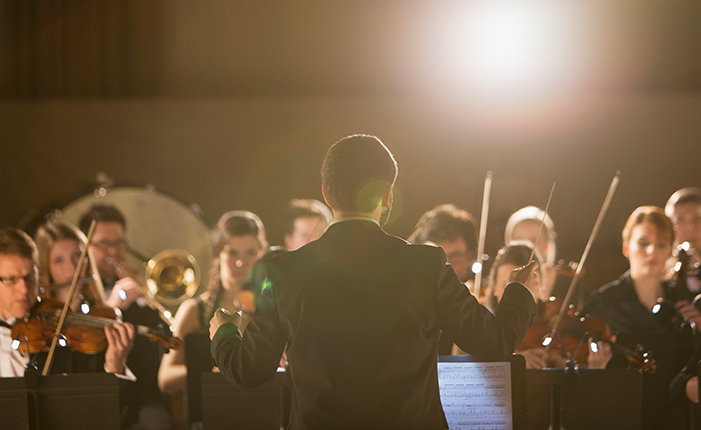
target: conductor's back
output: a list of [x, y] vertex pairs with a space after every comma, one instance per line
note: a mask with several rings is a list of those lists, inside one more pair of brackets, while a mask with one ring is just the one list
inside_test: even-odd
[[[341, 139], [327, 151], [322, 170], [322, 189], [325, 199], [334, 211], [334, 221], [322, 237], [298, 250], [280, 255], [269, 261], [267, 274], [271, 287], [264, 292], [255, 315], [242, 337], [234, 323], [222, 324], [217, 316], [212, 322], [212, 355], [225, 378], [245, 387], [256, 386], [272, 378], [286, 345], [293, 391], [290, 422], [290, 429], [412, 429], [447, 429], [439, 397], [436, 362], [438, 336], [443, 329], [463, 350], [480, 357], [497, 359], [511, 354], [520, 342], [535, 315], [534, 299], [530, 291], [516, 281], [509, 285], [494, 315], [478, 303], [452, 271], [441, 248], [425, 245], [412, 245], [383, 231], [379, 224], [388, 214], [393, 184], [397, 173], [396, 163], [388, 149], [374, 136], [356, 135]], [[526, 280], [528, 273], [516, 274]]]

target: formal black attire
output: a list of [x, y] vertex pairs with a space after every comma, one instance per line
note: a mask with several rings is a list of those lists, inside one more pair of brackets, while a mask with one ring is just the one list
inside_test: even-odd
[[427, 245], [413, 245], [387, 234], [371, 219], [353, 219], [333, 223], [321, 238], [297, 250], [274, 257], [268, 263], [268, 277], [272, 287], [265, 290], [255, 313], [242, 338], [234, 324], [223, 324], [212, 341], [212, 355], [225, 378], [246, 387], [256, 386], [272, 378], [286, 344], [293, 395], [289, 429], [296, 429], [395, 429], [447, 429], [440, 401], [437, 378], [436, 352], [439, 333], [443, 330], [466, 352], [486, 358], [502, 358], [512, 353], [535, 317], [535, 305], [532, 295], [522, 284], [509, 284], [494, 315], [478, 303], [451, 268], [442, 249]]
[[[592, 294], [586, 302], [582, 312], [603, 319], [617, 336], [618, 343], [634, 350], [638, 344], [651, 353], [652, 357], [656, 362], [657, 372], [653, 375], [644, 375], [643, 406], [643, 429], [677, 429], [688, 428], [688, 411], [686, 405], [675, 404], [670, 401], [669, 392], [670, 383], [686, 363], [690, 354], [690, 332], [673, 328], [668, 322], [658, 318], [639, 301], [630, 273], [626, 272], [619, 279], [604, 286]], [[607, 367], [624, 367], [628, 365], [627, 359], [622, 355], [615, 353]], [[664, 297], [670, 300], [674, 298], [674, 284], [667, 282], [662, 282]]]
[[[132, 395], [127, 400], [127, 410], [125, 414], [124, 421], [129, 424], [129, 430], [171, 430], [174, 426], [165, 399], [158, 387], [158, 372], [162, 355], [162, 346], [156, 342], [152, 342], [146, 337], [136, 335], [134, 341], [134, 345], [127, 359], [127, 365], [137, 377]], [[135, 301], [126, 309], [122, 311], [123, 320], [132, 324], [147, 326], [155, 330], [159, 330], [161, 326], [170, 335], [170, 330], [166, 327], [158, 311]], [[105, 284], [106, 291], [110, 292], [114, 285]]]

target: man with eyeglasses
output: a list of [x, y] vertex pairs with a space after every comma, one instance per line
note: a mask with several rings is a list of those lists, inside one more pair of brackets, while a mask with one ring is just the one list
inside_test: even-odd
[[[419, 244], [429, 244], [442, 247], [446, 254], [448, 265], [449, 263], [462, 283], [471, 283], [474, 278], [472, 267], [476, 260], [477, 250], [477, 225], [473, 216], [466, 211], [459, 209], [451, 204], [442, 204], [423, 214], [420, 219], [414, 231], [408, 239], [409, 242]], [[453, 350], [453, 341], [442, 334], [439, 339], [438, 351], [439, 355], [450, 355]]]
[[407, 241], [412, 243], [423, 244], [431, 244], [442, 247], [446, 254], [448, 262], [458, 276], [461, 282], [465, 283], [474, 278], [472, 267], [476, 260], [477, 248], [477, 230], [475, 218], [466, 211], [459, 209], [451, 204], [443, 204], [436, 207], [422, 215], [414, 231]]
[[82, 217], [79, 223], [79, 228], [87, 235], [91, 222], [95, 220], [96, 224], [90, 247], [107, 295], [106, 305], [126, 311], [141, 295], [140, 291], [133, 279], [119, 272], [117, 268], [124, 264], [126, 257], [126, 240], [125, 236], [126, 224], [125, 218], [115, 206], [98, 204], [92, 206]]
[[2, 228], [0, 232], [0, 377], [23, 376], [28, 359], [12, 348], [11, 326], [19, 319], [25, 317], [36, 302], [38, 291], [38, 267], [36, 263], [38, 259], [38, 252], [34, 243], [27, 234], [19, 230], [11, 228]]
[[[104, 285], [108, 306], [122, 309], [124, 321], [157, 329], [163, 323], [157, 311], [149, 307], [144, 300], [140, 290], [133, 279], [120, 272], [118, 268], [124, 264], [127, 252], [126, 233], [126, 221], [119, 209], [111, 205], [95, 204], [82, 217], [78, 226], [86, 235], [93, 220], [96, 222], [90, 247]], [[133, 349], [127, 360], [127, 364], [137, 377], [136, 388], [127, 413], [126, 422], [132, 422], [135, 429], [167, 430], [173, 428], [172, 420], [158, 387], [157, 378], [162, 352], [158, 345], [141, 336], [136, 338]]]

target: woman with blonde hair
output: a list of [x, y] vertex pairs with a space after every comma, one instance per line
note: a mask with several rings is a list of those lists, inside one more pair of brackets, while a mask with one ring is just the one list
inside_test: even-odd
[[[83, 248], [87, 240], [84, 234], [74, 226], [63, 223], [53, 222], [39, 226], [35, 239], [39, 252], [39, 265], [41, 272], [39, 281], [41, 297], [50, 297], [65, 302], [70, 288], [71, 281]], [[103, 305], [105, 301], [105, 291], [94, 260], [88, 251], [86, 262], [76, 288], [76, 293], [72, 309], [76, 310], [82, 296], [89, 305]]]
[[[41, 297], [50, 297], [62, 302], [67, 301], [71, 283], [87, 239], [76, 227], [68, 224], [51, 222], [40, 226], [36, 234], [35, 240], [38, 250], [38, 259], [40, 276], [39, 280]], [[125, 364], [134, 342], [134, 328], [130, 325], [117, 322], [111, 326], [104, 327], [107, 349], [92, 355], [73, 352], [73, 358], [64, 361], [72, 368], [65, 368], [64, 372], [98, 372], [103, 371], [120, 375], [129, 379], [135, 379]], [[87, 261], [78, 279], [82, 281], [88, 279], [87, 283], [79, 282], [69, 308], [74, 312], [88, 313], [91, 306], [103, 306], [105, 302], [104, 290], [94, 262], [88, 253]]]

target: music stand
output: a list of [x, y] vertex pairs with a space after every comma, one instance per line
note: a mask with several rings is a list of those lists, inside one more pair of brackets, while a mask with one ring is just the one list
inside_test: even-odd
[[24, 378], [14, 378], [0, 378], [0, 417], [2, 417], [3, 427], [26, 430], [30, 429], [28, 402], [28, 396]]
[[[82, 373], [67, 375], [51, 375], [39, 379], [39, 385], [35, 388], [27, 387], [25, 378], [0, 378], [0, 394], [3, 429], [7, 423], [8, 428], [20, 428], [36, 430], [55, 430], [85, 428], [98, 428], [106, 430], [120, 430], [119, 381], [115, 375], [104, 373]], [[9, 416], [12, 421], [7, 421]]]
[[235, 424], [236, 428], [264, 430], [266, 429], [275, 430], [286, 427], [288, 413], [286, 409], [287, 397], [291, 395], [285, 372], [278, 371], [274, 378], [258, 387], [250, 389], [244, 389], [236, 386], [225, 380], [221, 373], [202, 373], [201, 378], [202, 383], [201, 387], [202, 405], [201, 416], [204, 429], [228, 428]]
[[[485, 360], [470, 356], [438, 356], [439, 376], [439, 386], [441, 386], [441, 401], [449, 423], [455, 422], [451, 428], [461, 428], [462, 423], [475, 427], [503, 425], [502, 429], [523, 430], [528, 428], [525, 365], [525, 361], [522, 356], [515, 354], [502, 361]], [[506, 394], [510, 392], [510, 397]]]
[[640, 429], [642, 424], [642, 407], [643, 377], [641, 371], [634, 369], [582, 369], [567, 375], [563, 369], [530, 369], [526, 371], [527, 379], [529, 429], [556, 429], [565, 428], [569, 430], [603, 428], [628, 429]]

